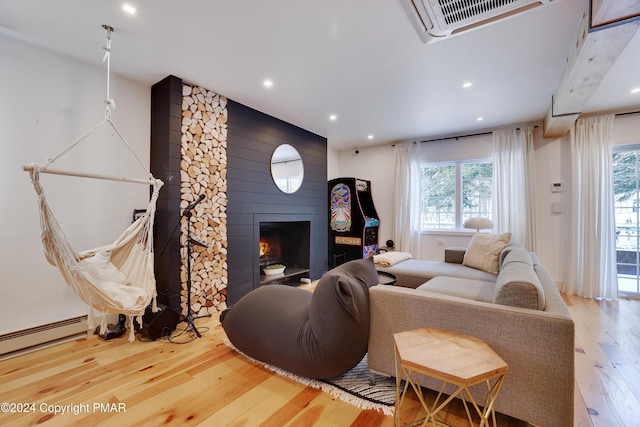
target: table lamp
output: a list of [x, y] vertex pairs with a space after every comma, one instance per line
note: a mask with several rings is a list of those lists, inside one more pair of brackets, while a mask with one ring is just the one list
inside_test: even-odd
[[487, 218], [477, 217], [473, 217], [468, 219], [463, 223], [464, 228], [475, 229], [478, 231], [482, 229], [493, 229], [493, 224], [491, 220]]

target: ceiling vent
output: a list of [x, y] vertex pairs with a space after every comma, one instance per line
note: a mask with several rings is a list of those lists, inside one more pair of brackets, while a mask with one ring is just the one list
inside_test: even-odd
[[525, 11], [550, 2], [551, 0], [401, 0], [422, 40], [426, 43], [443, 38], [475, 28]]

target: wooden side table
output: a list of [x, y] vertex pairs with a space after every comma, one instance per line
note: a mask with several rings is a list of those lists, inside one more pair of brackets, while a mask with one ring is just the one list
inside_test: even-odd
[[[456, 397], [460, 395], [465, 408], [470, 425], [474, 425], [464, 393], [481, 419], [480, 426], [489, 425], [489, 415], [496, 427], [495, 410], [495, 403], [509, 367], [485, 342], [478, 338], [440, 329], [428, 327], [394, 334], [394, 340], [396, 360], [396, 399], [394, 421], [395, 426], [400, 426], [400, 410], [407, 391], [410, 384], [427, 413], [425, 418], [406, 425], [415, 425], [421, 423], [424, 427], [430, 421], [436, 426], [435, 416], [439, 412]], [[423, 374], [441, 381], [442, 387], [431, 407], [426, 403], [418, 379], [418, 374]], [[482, 411], [470, 393], [469, 387], [486, 381], [488, 391]], [[446, 384], [457, 385], [457, 390], [445, 400], [440, 402]], [[407, 378], [401, 393], [403, 377]]]

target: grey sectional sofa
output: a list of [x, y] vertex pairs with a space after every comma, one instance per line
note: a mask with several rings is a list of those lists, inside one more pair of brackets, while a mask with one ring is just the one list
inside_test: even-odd
[[[398, 286], [379, 285], [370, 288], [371, 327], [368, 350], [369, 367], [373, 373], [391, 376], [395, 375], [393, 333], [429, 326], [441, 328], [479, 337], [489, 344], [509, 365], [509, 370], [496, 404], [496, 411], [541, 426], [557, 427], [573, 425], [574, 387], [574, 324], [568, 309], [547, 269], [539, 263], [536, 256], [515, 245], [509, 245], [500, 254], [500, 271], [496, 274], [482, 272], [460, 264], [462, 257], [452, 251], [445, 257], [449, 262], [418, 261], [402, 266], [407, 260], [385, 270], [398, 275]], [[423, 386], [439, 391], [440, 383], [422, 376], [419, 380]], [[483, 402], [487, 387], [476, 386], [471, 390], [477, 401]], [[416, 287], [412, 285], [426, 276], [431, 276]]]

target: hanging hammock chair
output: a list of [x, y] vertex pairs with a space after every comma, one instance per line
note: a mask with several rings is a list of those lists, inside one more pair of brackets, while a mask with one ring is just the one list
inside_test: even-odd
[[[56, 156], [48, 160], [45, 165], [28, 164], [22, 168], [29, 172], [34, 189], [38, 197], [42, 244], [47, 261], [58, 268], [65, 280], [88, 306], [103, 313], [127, 315], [129, 326], [129, 342], [134, 340], [133, 320], [135, 317], [140, 325], [146, 308], [152, 303], [153, 312], [157, 311], [156, 298], [156, 286], [154, 273], [153, 228], [157, 199], [163, 183], [149, 172], [109, 118], [113, 100], [109, 98], [107, 89], [107, 106], [104, 120]], [[103, 179], [151, 185], [153, 190], [147, 209], [111, 244], [77, 253], [67, 239], [47, 202], [40, 178], [40, 173], [46, 173]], [[149, 179], [134, 179], [103, 175], [56, 170], [49, 167], [53, 162], [73, 148], [104, 124], [109, 124], [148, 175]], [[87, 326], [91, 329], [95, 327], [93, 313], [90, 309]], [[106, 331], [106, 316], [102, 316], [101, 329], [102, 334]], [[109, 48], [110, 36], [106, 41]]]

